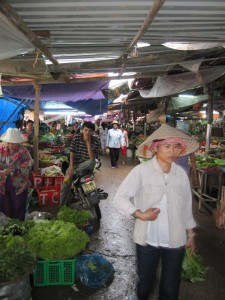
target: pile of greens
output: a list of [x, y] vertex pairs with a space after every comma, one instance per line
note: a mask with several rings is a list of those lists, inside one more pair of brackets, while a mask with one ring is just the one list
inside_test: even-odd
[[49, 134], [44, 134], [46, 135], [39, 135], [38, 138], [39, 142], [49, 142], [50, 144], [50, 142], [55, 140], [55, 137], [54, 136]]
[[206, 277], [208, 268], [204, 265], [202, 257], [197, 253], [196, 252], [191, 255], [191, 250], [188, 248], [186, 248], [185, 252], [185, 256], [183, 261], [181, 278], [185, 281], [189, 281], [193, 282], [204, 281]]
[[76, 225], [87, 224], [91, 217], [90, 211], [86, 210], [78, 211], [65, 206], [61, 207], [57, 215], [57, 219], [60, 220], [62, 220], [66, 222], [70, 222], [75, 224]]
[[13, 236], [17, 235], [22, 236], [26, 234], [35, 224], [36, 223], [32, 220], [21, 221], [17, 219], [10, 219], [8, 223], [5, 226], [1, 227], [0, 228], [0, 234], [3, 235], [13, 235]]
[[198, 169], [203, 169], [212, 168], [220, 166], [224, 166], [225, 164], [225, 160], [217, 158], [215, 158], [208, 156], [203, 157], [197, 156], [196, 157], [196, 165]]
[[79, 253], [86, 248], [89, 238], [87, 234], [83, 231], [78, 229], [75, 225], [69, 222], [65, 222], [61, 220], [53, 220], [46, 223], [37, 223], [34, 227], [30, 229], [29, 233], [25, 236], [27, 243], [31, 250], [35, 252], [38, 258], [46, 260], [50, 260], [65, 259], [73, 257]]
[[19, 236], [4, 236], [0, 235], [0, 282], [2, 283], [15, 281], [19, 279], [30, 271], [32, 267], [34, 267], [36, 263], [36, 257], [33, 251], [28, 249], [23, 238]]

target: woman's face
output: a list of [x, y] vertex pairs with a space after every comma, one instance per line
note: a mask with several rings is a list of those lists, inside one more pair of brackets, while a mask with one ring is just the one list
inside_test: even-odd
[[27, 131], [32, 131], [33, 128], [33, 124], [32, 123], [28, 123], [26, 127]]
[[6, 143], [6, 144], [8, 148], [11, 153], [18, 151], [18, 150], [20, 146], [20, 144], [16, 143]]
[[157, 151], [156, 156], [158, 160], [160, 160], [165, 163], [170, 164], [176, 160], [180, 153], [182, 149], [181, 148], [180, 144], [176, 144], [172, 143], [170, 144], [166, 143], [157, 147]]

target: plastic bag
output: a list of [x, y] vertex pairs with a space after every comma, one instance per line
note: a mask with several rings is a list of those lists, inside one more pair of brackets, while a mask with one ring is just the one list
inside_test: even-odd
[[126, 148], [127, 150], [127, 147], [125, 146], [121, 146], [121, 154], [125, 156], [126, 156], [127, 152]]
[[7, 285], [0, 286], [0, 299], [9, 300], [30, 300], [31, 298], [31, 292], [30, 277], [29, 275], [22, 278], [18, 281], [14, 283], [7, 284]]
[[1, 212], [0, 213], [0, 226], [4, 226], [7, 225], [10, 219], [11, 218], [9, 218], [4, 214]]
[[85, 287], [92, 288], [100, 288], [105, 286], [111, 283], [114, 277], [114, 273], [115, 271], [111, 263], [106, 259], [102, 256], [98, 254], [94, 254], [90, 255], [83, 255], [79, 257], [78, 256], [76, 267], [76, 274], [77, 280], [79, 280]]

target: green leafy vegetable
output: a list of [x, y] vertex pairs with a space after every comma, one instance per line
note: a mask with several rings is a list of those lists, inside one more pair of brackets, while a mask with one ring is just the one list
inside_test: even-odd
[[66, 222], [70, 222], [76, 224], [74, 225], [86, 224], [90, 220], [91, 216], [90, 212], [87, 210], [78, 211], [65, 206], [64, 206], [62, 207], [61, 207], [57, 215], [57, 219], [60, 220], [62, 220]]
[[3, 235], [18, 235], [22, 236], [27, 233], [28, 233], [29, 229], [35, 225], [34, 221], [30, 220], [22, 221], [15, 219], [11, 219], [5, 226], [0, 228], [0, 234]]
[[3, 282], [16, 281], [28, 272], [29, 272], [36, 262], [36, 257], [33, 251], [28, 249], [23, 238], [19, 236], [0, 236], [0, 282], [3, 283]]
[[79, 230], [75, 225], [69, 222], [65, 222], [60, 220], [53, 220], [46, 223], [40, 223], [36, 224], [33, 228], [31, 228], [26, 238], [29, 247], [36, 253], [37, 257], [45, 260], [64, 259], [73, 257], [79, 253], [86, 248], [87, 243], [89, 242], [89, 238], [87, 234], [83, 231]]
[[204, 281], [206, 277], [208, 268], [204, 265], [202, 257], [198, 254], [196, 252], [191, 255], [190, 249], [188, 248], [186, 248], [185, 252], [185, 256], [183, 261], [181, 278], [185, 281], [189, 281], [193, 282]]

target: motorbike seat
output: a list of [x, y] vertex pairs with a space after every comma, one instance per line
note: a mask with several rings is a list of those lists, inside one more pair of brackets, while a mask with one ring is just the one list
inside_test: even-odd
[[74, 181], [78, 182], [76, 181], [85, 175], [93, 175], [93, 172], [89, 171], [90, 170], [86, 170], [84, 171], [80, 171], [76, 172], [73, 176], [73, 181]]

